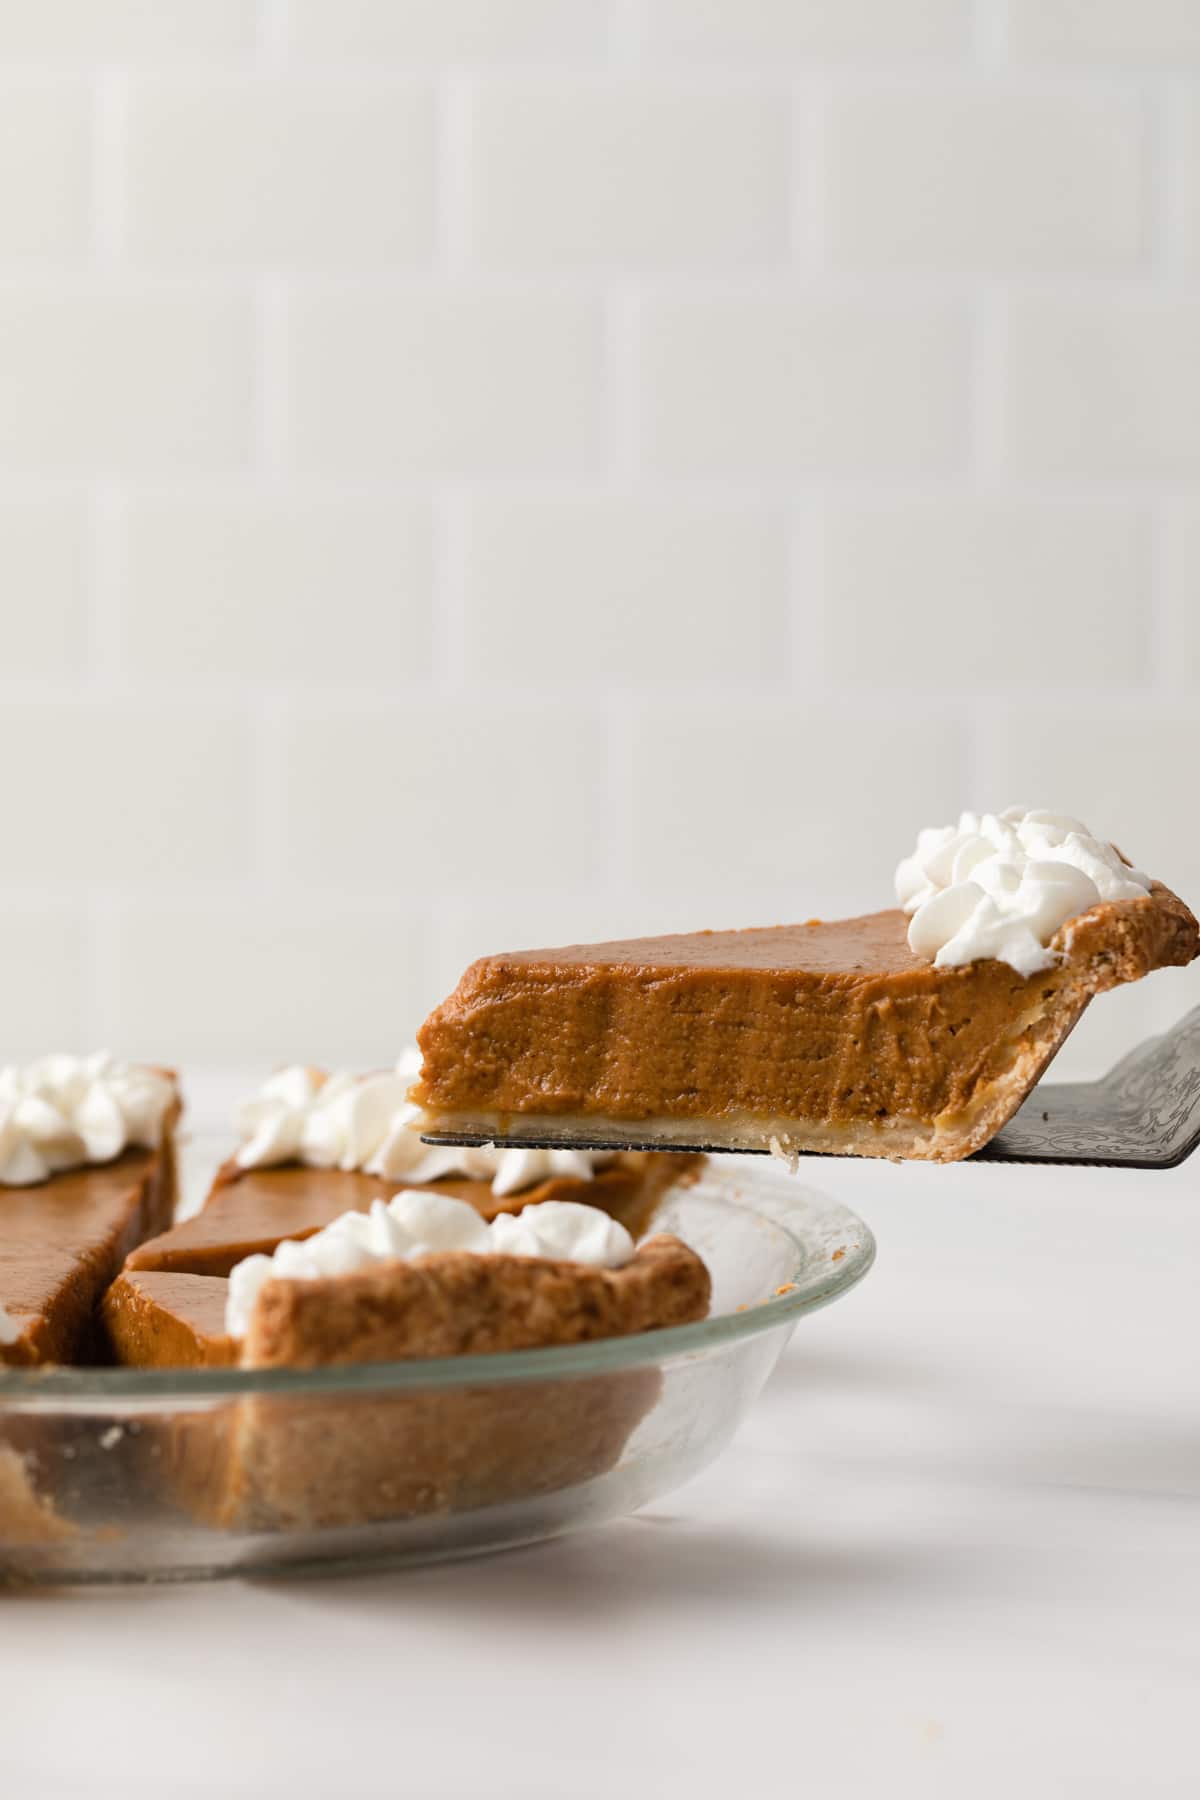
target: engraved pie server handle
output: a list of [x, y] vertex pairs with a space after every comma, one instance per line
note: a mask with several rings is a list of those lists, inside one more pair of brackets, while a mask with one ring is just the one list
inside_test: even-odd
[[1085, 1084], [1039, 1084], [1000, 1133], [978, 1152], [976, 1160], [1078, 1164], [1162, 1170], [1178, 1166], [1200, 1146], [1200, 1006], [1161, 1036], [1148, 1040], [1120, 1060], [1103, 1078]]

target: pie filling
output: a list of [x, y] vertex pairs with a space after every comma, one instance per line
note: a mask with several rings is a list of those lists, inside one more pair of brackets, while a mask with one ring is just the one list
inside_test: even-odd
[[[320, 1335], [306, 1346], [327, 1361], [347, 1360], [352, 1341], [364, 1359], [458, 1353], [465, 1350], [529, 1347], [673, 1322], [674, 1293], [664, 1289], [659, 1317], [652, 1311], [656, 1294], [645, 1286], [645, 1265], [628, 1229], [605, 1210], [576, 1202], [545, 1200], [485, 1221], [469, 1202], [427, 1188], [401, 1191], [363, 1211], [347, 1210], [315, 1232], [242, 1257], [225, 1274], [186, 1272], [155, 1257], [142, 1267], [134, 1256], [104, 1298], [102, 1313], [111, 1351], [118, 1362], [140, 1366], [222, 1365], [256, 1360], [258, 1298], [266, 1290], [308, 1288], [295, 1305], [311, 1330], [324, 1319]], [[464, 1315], [453, 1322], [461, 1340], [449, 1346], [443, 1320], [441, 1349], [434, 1340], [430, 1315], [437, 1282], [456, 1260], [467, 1270], [486, 1263], [479, 1281], [463, 1286]], [[387, 1271], [373, 1287], [370, 1322], [378, 1337], [373, 1358], [363, 1350], [364, 1318], [347, 1309], [359, 1277], [381, 1269]], [[542, 1291], [535, 1317], [522, 1312], [531, 1265], [556, 1268], [553, 1306]], [[629, 1299], [635, 1292], [652, 1303], [629, 1324], [609, 1303], [614, 1293]], [[615, 1285], [593, 1280], [598, 1268], [618, 1273], [637, 1262], [639, 1274]], [[590, 1295], [591, 1313], [570, 1322], [579, 1295]], [[379, 1337], [381, 1309], [387, 1313], [394, 1300], [395, 1320]], [[677, 1244], [679, 1256], [702, 1271], [699, 1259]], [[653, 1239], [660, 1248], [674, 1240]]]
[[174, 1128], [181, 1107], [174, 1078], [159, 1070], [117, 1063], [108, 1057], [56, 1057], [1, 1072], [0, 1184], [0, 1363], [26, 1367], [96, 1359], [96, 1305], [130, 1250], [170, 1221], [176, 1200]]
[[[128, 1257], [128, 1268], [210, 1276], [227, 1276], [235, 1263], [253, 1254], [271, 1254], [282, 1239], [306, 1239], [348, 1210], [368, 1211], [377, 1200], [389, 1200], [403, 1184], [355, 1171], [311, 1168], [297, 1165], [241, 1170], [231, 1161], [221, 1170], [201, 1211], [141, 1245]], [[556, 1175], [515, 1193], [497, 1196], [490, 1182], [450, 1176], [429, 1185], [428, 1190], [470, 1202], [484, 1220], [547, 1200], [586, 1200], [620, 1221], [637, 1237], [644, 1233], [665, 1188], [687, 1174], [673, 1159], [633, 1154], [614, 1158], [590, 1180]]]

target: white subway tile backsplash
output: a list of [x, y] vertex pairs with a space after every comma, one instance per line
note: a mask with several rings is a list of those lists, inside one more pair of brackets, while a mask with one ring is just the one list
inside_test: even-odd
[[650, 468], [677, 475], [772, 477], [804, 474], [908, 476], [948, 472], [964, 463], [969, 439], [970, 333], [966, 312], [955, 303], [770, 297], [662, 299], [646, 303], [642, 337], [643, 453]]
[[77, 674], [88, 658], [87, 574], [88, 526], [85, 502], [77, 497], [0, 501], [0, 590], [3, 600], [4, 635], [0, 679]]
[[1030, 477], [1177, 479], [1200, 474], [1200, 309], [1193, 298], [1155, 295], [1132, 297], [1085, 296], [1030, 298], [1014, 302], [1009, 319], [1004, 374], [1006, 459], [1010, 469]]
[[297, 56], [322, 61], [346, 57], [421, 66], [430, 63], [482, 65], [603, 60], [609, 40], [612, 0], [290, 0], [290, 47]]
[[201, 884], [246, 875], [251, 862], [253, 790], [250, 730], [244, 715], [216, 702], [188, 706], [176, 700], [79, 698], [72, 700], [8, 700], [0, 710], [0, 766], [36, 771], [36, 779], [10, 782], [5, 814], [13, 842], [22, 845], [20, 865], [10, 867], [9, 883], [61, 882], [74, 894], [87, 882], [116, 886], [170, 880]]
[[[390, 496], [216, 497], [146, 495], [127, 508], [119, 627], [124, 666], [141, 679], [207, 677], [272, 683], [296, 679], [309, 684], [419, 682], [431, 675], [432, 615], [432, 525], [428, 508]], [[3, 517], [0, 513], [0, 558], [3, 550]]]
[[1094, 59], [1119, 64], [1137, 63], [1145, 59], [1161, 59], [1170, 67], [1176, 59], [1200, 57], [1200, 11], [1192, 0], [1008, 0], [1009, 38], [1014, 54], [1036, 60], [1061, 61]]
[[136, 902], [121, 910], [115, 928], [115, 982], [118, 998], [112, 1040], [126, 1055], [174, 1055], [185, 1062], [261, 1064], [263, 1076], [284, 1059], [361, 1069], [393, 1063], [429, 1006], [421, 926], [398, 916], [394, 908], [365, 907], [352, 901], [325, 908], [291, 896], [254, 907], [222, 901], [203, 906]]
[[1136, 507], [1113, 504], [952, 500], [832, 506], [825, 515], [823, 555], [829, 664], [852, 679], [891, 688], [898, 682], [936, 692], [962, 688], [1062, 690], [1146, 682], [1151, 674], [1152, 541], [1149, 517]]
[[607, 434], [605, 330], [601, 303], [590, 296], [455, 290], [302, 295], [293, 303], [290, 351], [290, 455], [296, 467], [330, 471], [391, 469], [427, 475], [560, 473], [594, 470], [602, 459]]
[[412, 907], [471, 894], [480, 884], [496, 895], [509, 890], [565, 891], [597, 881], [608, 859], [607, 738], [599, 713], [559, 698], [520, 703], [492, 692], [491, 697], [432, 698], [417, 685], [412, 697], [369, 708], [293, 710], [282, 736], [284, 873], [312, 885], [388, 894]]
[[0, 906], [0, 986], [4, 995], [4, 1019], [0, 1045], [7, 1060], [35, 1057], [57, 1049], [71, 1050], [87, 1046], [92, 1025], [88, 1002], [90, 982], [87, 925], [79, 904], [31, 904], [5, 900]]
[[246, 465], [252, 447], [254, 374], [253, 317], [248, 299], [207, 293], [68, 287], [61, 288], [0, 286], [0, 472], [71, 474], [156, 474], [162, 471], [212, 472]]
[[1004, 805], [1020, 803], [1069, 810], [1084, 819], [1095, 832], [1117, 843], [1133, 863], [1186, 896], [1200, 893], [1200, 842], [1186, 823], [1191, 774], [1200, 755], [1200, 719], [1193, 708], [1160, 704], [1152, 708], [1088, 710], [1082, 707], [1014, 708], [1003, 718], [990, 753], [992, 785]]
[[873, 86], [837, 97], [830, 104], [826, 165], [829, 246], [835, 262], [857, 268], [942, 269], [1118, 269], [1136, 264], [1147, 237], [1144, 153], [1147, 139], [1145, 111], [1138, 98], [1121, 93], [996, 91], [990, 84], [959, 83], [883, 89]]
[[466, 659], [469, 672], [482, 683], [494, 676], [538, 687], [568, 678], [572, 685], [634, 684], [676, 687], [691, 681], [776, 680], [786, 659], [787, 537], [783, 514], [761, 507], [703, 505], [683, 502], [585, 498], [580, 500], [480, 502], [471, 509], [465, 537]]
[[[1200, 721], [1193, 706], [1085, 711], [1060, 705], [1037, 709], [1015, 707], [1005, 715], [990, 749], [986, 776], [999, 805], [1026, 804], [1067, 809], [1082, 817], [1096, 832], [1115, 841], [1131, 861], [1194, 903], [1200, 891], [1200, 846], [1189, 827], [1191, 774], [1200, 751]], [[1099, 1073], [1143, 1039], [1164, 1029], [1197, 1004], [1195, 967], [1160, 971], [1127, 990], [1103, 997], [1087, 1015], [1054, 1073], [1060, 1078]]]
[[[787, 908], [774, 916], [800, 919], [842, 910], [865, 911], [890, 903], [892, 871], [921, 825], [956, 815], [964, 801], [961, 732], [954, 724], [900, 710], [887, 717], [871, 706], [831, 706], [811, 698], [791, 706], [731, 704], [712, 710], [663, 706], [642, 708], [634, 724], [633, 759], [636, 777], [630, 798], [634, 864], [644, 884], [686, 900], [693, 924], [763, 924], [764, 894]], [[700, 917], [719, 899], [724, 909], [720, 918]]]
[[578, 82], [561, 76], [538, 83], [482, 84], [475, 97], [470, 125], [469, 228], [472, 251], [483, 263], [503, 267], [601, 266], [629, 262], [652, 268], [780, 263], [787, 255], [790, 209], [788, 104], [785, 96], [746, 89], [712, 92], [639, 81]]
[[90, 166], [92, 100], [88, 86], [79, 79], [26, 81], [7, 79], [0, 83], [0, 271], [30, 263], [79, 261], [87, 254], [90, 238], [91, 175]]
[[0, 57], [12, 60], [113, 63], [148, 60], [171, 63], [194, 57], [213, 58], [251, 51], [256, 41], [259, 0], [101, 0], [0, 0]]
[[787, 0], [642, 0], [645, 39], [651, 52], [685, 66], [698, 63], [725, 66], [746, 62], [754, 66], [826, 57], [877, 62], [886, 58], [908, 59], [959, 55], [970, 49], [973, 11], [967, 0]]
[[194, 76], [139, 81], [128, 104], [128, 182], [124, 249], [135, 264], [206, 267], [216, 264], [334, 269], [350, 264], [366, 267], [427, 261], [434, 246], [435, 138], [433, 90], [401, 81], [234, 77], [224, 81]]
[[[10, 782], [9, 833], [21, 849], [1, 893], [6, 1055], [86, 1040], [184, 1061], [385, 1060], [472, 955], [508, 945], [862, 910], [886, 901], [893, 864], [917, 827], [971, 805], [1026, 799], [1077, 811], [1193, 896], [1200, 866], [1186, 834], [1200, 686], [1200, 363], [1200, 9], [1186, 0], [87, 0], [0, 0], [0, 691], [0, 758], [34, 777]], [[1086, 1071], [1187, 1004], [1185, 973], [1095, 1009], [1065, 1066]]]

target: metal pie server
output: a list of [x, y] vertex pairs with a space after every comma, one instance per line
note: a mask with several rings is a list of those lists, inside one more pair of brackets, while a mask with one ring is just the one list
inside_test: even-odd
[[[1007, 1125], [970, 1160], [1015, 1163], [1056, 1163], [1140, 1169], [1170, 1169], [1180, 1164], [1200, 1146], [1200, 1006], [1162, 1036], [1147, 1041], [1127, 1055], [1099, 1080], [1079, 1084], [1043, 1083], [1034, 1089]], [[596, 1138], [573, 1132], [518, 1139], [455, 1131], [421, 1133], [423, 1143], [450, 1147], [494, 1143], [499, 1147], [769, 1154], [765, 1151], [730, 1152], [726, 1146], [666, 1142], [638, 1135], [632, 1125], [629, 1136]]]

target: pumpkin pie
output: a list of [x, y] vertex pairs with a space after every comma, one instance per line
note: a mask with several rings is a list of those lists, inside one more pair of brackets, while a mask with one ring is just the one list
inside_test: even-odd
[[316, 1367], [330, 1364], [480, 1354], [586, 1341], [654, 1329], [702, 1316], [708, 1301], [707, 1277], [696, 1254], [671, 1236], [657, 1236], [638, 1246], [628, 1266], [614, 1271], [582, 1267], [564, 1259], [448, 1252], [316, 1280], [273, 1279], [266, 1287], [244, 1340], [231, 1332], [227, 1320], [231, 1284], [226, 1277], [126, 1268], [108, 1290], [102, 1303], [106, 1329], [118, 1362], [132, 1366]]
[[[622, 1226], [576, 1204], [544, 1203], [486, 1225], [468, 1205], [443, 1195], [408, 1190], [362, 1214], [347, 1214], [303, 1244], [284, 1243], [274, 1258], [252, 1257], [228, 1278], [126, 1269], [105, 1298], [105, 1316], [118, 1356], [140, 1364], [285, 1368], [437, 1358], [574, 1344], [687, 1322], [707, 1313], [711, 1285], [701, 1258], [673, 1236], [657, 1236], [636, 1247]], [[167, 1420], [157, 1452], [175, 1499], [214, 1527], [256, 1530], [343, 1525], [496, 1503], [584, 1481], [610, 1468], [660, 1391], [657, 1370], [639, 1369], [578, 1379], [331, 1397], [257, 1394], [213, 1411]]]
[[1095, 995], [1165, 966], [1189, 963], [1200, 947], [1196, 918], [1179, 898], [1065, 815], [1012, 810], [1000, 815], [964, 814], [958, 825], [924, 832], [896, 874], [901, 907], [845, 920], [687, 934], [493, 955], [475, 963], [418, 1034], [424, 1062], [411, 1098], [421, 1107], [423, 1130], [516, 1143], [614, 1143], [955, 1160], [978, 1150], [1014, 1113]]
[[131, 1249], [170, 1220], [176, 1201], [174, 1130], [181, 1106], [176, 1082], [167, 1071], [118, 1063], [109, 1058], [53, 1056], [25, 1067], [0, 1071], [0, 1364], [28, 1366], [84, 1361], [94, 1352], [93, 1330], [96, 1305]]

